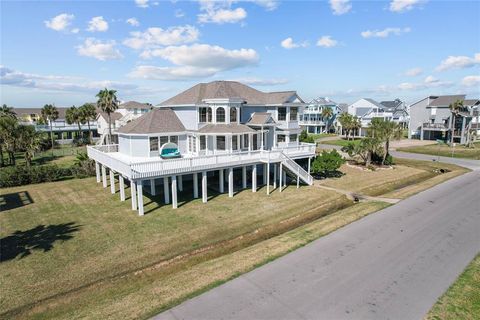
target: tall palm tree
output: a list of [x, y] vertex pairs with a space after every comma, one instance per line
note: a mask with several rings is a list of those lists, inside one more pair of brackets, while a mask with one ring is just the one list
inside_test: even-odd
[[326, 129], [327, 133], [329, 133], [329, 129], [330, 121], [333, 116], [333, 109], [329, 106], [327, 106], [323, 108], [321, 113], [322, 117], [325, 121], [326, 118]]
[[96, 116], [96, 109], [93, 103], [86, 103], [79, 107], [83, 122], [87, 122], [89, 133], [89, 142], [91, 145], [92, 141], [92, 133], [90, 125], [90, 121], [94, 120]]
[[35, 152], [39, 150], [41, 146], [42, 134], [36, 131], [34, 127], [30, 125], [20, 125], [18, 128], [18, 147], [25, 152], [24, 153], [25, 160], [27, 167], [30, 167]]
[[80, 139], [82, 135], [81, 132], [81, 127], [80, 125], [83, 121], [82, 115], [78, 107], [73, 106], [66, 110], [66, 112], [65, 117], [68, 124], [77, 124], [78, 126], [78, 138]]
[[8, 116], [16, 118], [17, 116], [18, 115], [14, 112], [12, 107], [9, 107], [5, 104], [4, 103], [0, 109], [0, 115], [1, 117], [6, 116]]
[[109, 133], [108, 138], [109, 136], [108, 144], [111, 144], [111, 139], [112, 135], [111, 130], [111, 113], [115, 112], [115, 110], [119, 108], [118, 107], [119, 102], [116, 95], [116, 90], [109, 90], [106, 88], [103, 90], [99, 91], [99, 93], [95, 96], [98, 98], [97, 105], [103, 112], [107, 113], [109, 126]]
[[351, 129], [352, 125], [353, 118], [351, 114], [344, 112], [339, 117], [339, 119], [338, 119], [343, 129], [344, 131], [345, 129], [345, 137], [348, 141], [349, 135], [349, 133]]
[[449, 105], [450, 110], [452, 114], [450, 121], [451, 145], [453, 146], [454, 136], [455, 126], [456, 116], [463, 107], [463, 100], [456, 100], [456, 101]]
[[52, 156], [53, 154], [54, 141], [53, 136], [53, 122], [58, 119], [59, 115], [59, 113], [56, 107], [52, 104], [45, 104], [41, 111], [41, 115], [42, 119], [48, 123], [50, 127], [50, 135], [52, 151]]
[[[355, 116], [353, 116], [351, 125], [351, 129], [353, 132], [354, 133], [356, 129], [357, 130], [360, 130], [361, 128], [361, 121], [359, 117]], [[354, 138], [355, 134], [353, 134], [352, 140]]]

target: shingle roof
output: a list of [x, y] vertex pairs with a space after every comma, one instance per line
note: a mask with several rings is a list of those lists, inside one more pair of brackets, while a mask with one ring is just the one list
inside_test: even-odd
[[247, 125], [261, 126], [262, 125], [275, 124], [275, 122], [273, 119], [271, 114], [267, 112], [254, 112], [251, 117], [247, 122]]
[[[14, 108], [13, 110], [20, 118], [22, 115], [26, 115], [30, 116], [31, 114], [35, 114], [39, 116], [41, 116], [41, 112], [42, 108]], [[56, 107], [57, 110], [59, 114], [58, 119], [60, 120], [64, 120], [65, 118], [66, 110], [70, 108], [60, 107]]]
[[478, 99], [467, 99], [463, 101], [464, 106], [474, 106], [478, 104], [480, 104], [480, 100]]
[[247, 104], [279, 104], [288, 102], [293, 95], [297, 95], [295, 91], [273, 92], [268, 93], [260, 91], [236, 81], [215, 81], [207, 83], [201, 83], [194, 86], [159, 104], [162, 106], [193, 104], [201, 104], [204, 99], [223, 99], [232, 98], [244, 100]]
[[[121, 119], [123, 115], [121, 113], [117, 112], [114, 112], [110, 114], [110, 116], [112, 121], [120, 120]], [[108, 120], [108, 115], [107, 113], [102, 111], [98, 109], [97, 110], [97, 118], [98, 120], [98, 116], [102, 116], [107, 122]]]
[[402, 101], [399, 99], [394, 99], [396, 100], [386, 101], [381, 101], [380, 103], [386, 110], [387, 111], [391, 112], [395, 110], [400, 106], [402, 105]]
[[310, 101], [309, 104], [313, 104], [330, 105], [337, 105], [337, 103], [324, 97], [319, 97]]
[[383, 109], [384, 107], [383, 105], [374, 100], [370, 98], [362, 98], [365, 100], [373, 104], [378, 107]]
[[129, 102], [125, 102], [119, 105], [119, 108], [132, 109], [132, 108], [145, 109], [150, 109], [151, 106], [145, 103], [141, 103], [136, 101], [127, 101]]
[[148, 112], [136, 119], [128, 123], [124, 126], [118, 129], [118, 133], [131, 134], [148, 134], [157, 133], [180, 132], [185, 131], [185, 128], [172, 109], [168, 108], [157, 108]]
[[245, 125], [241, 124], [207, 124], [197, 131], [200, 133], [226, 133], [239, 134], [244, 133], [255, 132], [257, 131]]
[[449, 105], [457, 100], [464, 100], [466, 95], [446, 95], [442, 96], [439, 96], [435, 99], [429, 103], [429, 106], [449, 106]]
[[343, 112], [348, 112], [348, 108], [349, 104], [345, 103], [339, 103], [338, 105], [342, 113]]

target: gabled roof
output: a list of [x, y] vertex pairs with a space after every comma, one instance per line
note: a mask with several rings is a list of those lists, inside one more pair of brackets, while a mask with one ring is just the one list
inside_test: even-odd
[[[40, 117], [42, 108], [14, 108], [13, 111], [20, 117], [22, 117], [22, 115], [26, 115], [31, 116], [29, 115], [34, 114]], [[70, 108], [62, 107], [56, 107], [56, 108], [58, 112], [58, 120], [64, 120], [65, 118], [66, 110]]]
[[339, 103], [338, 106], [342, 113], [343, 112], [348, 112], [348, 106], [350, 106], [346, 103]]
[[149, 104], [137, 102], [138, 101], [127, 101], [129, 102], [125, 102], [119, 105], [119, 108], [132, 109], [136, 109], [134, 108], [141, 109], [150, 109], [151, 106]]
[[181, 105], [201, 104], [206, 99], [239, 99], [248, 104], [279, 104], [291, 102], [292, 97], [298, 98], [302, 103], [303, 101], [297, 95], [295, 91], [271, 92], [268, 93], [260, 91], [236, 81], [215, 81], [207, 83], [200, 83], [161, 103], [160, 106]]
[[337, 105], [337, 103], [327, 98], [323, 97], [319, 97], [310, 101], [309, 104], [329, 105]]
[[463, 101], [464, 106], [474, 106], [480, 104], [480, 100], [478, 99], [467, 99]]
[[235, 134], [240, 134], [245, 133], [256, 132], [257, 131], [245, 125], [241, 124], [207, 124], [198, 130], [199, 133], [205, 133], [216, 134], [214, 133], [224, 134], [228, 133]]
[[128, 123], [124, 126], [118, 129], [118, 133], [131, 134], [151, 134], [158, 133], [181, 132], [185, 131], [185, 128], [181, 121], [178, 118], [173, 110], [169, 108], [155, 108], [136, 119]]
[[466, 95], [462, 94], [464, 95], [450, 95], [438, 96], [429, 103], [429, 106], [439, 107], [440, 106], [448, 106], [454, 102], [458, 100], [464, 100]]
[[394, 99], [396, 100], [386, 101], [381, 101], [380, 103], [385, 109], [387, 111], [391, 112], [402, 106], [403, 102], [399, 99]]
[[383, 109], [384, 107], [383, 105], [374, 100], [370, 98], [362, 98], [365, 100], [378, 107], [379, 108]]
[[[113, 122], [121, 119], [124, 116], [120, 113], [118, 112], [114, 112], [110, 114], [111, 119]], [[96, 119], [98, 119], [101, 115], [108, 123], [108, 115], [107, 113], [102, 111], [98, 109], [97, 110], [97, 115]]]
[[274, 125], [276, 124], [270, 113], [266, 112], [254, 112], [251, 117], [247, 122], [246, 124], [249, 125], [257, 126], [268, 125]]

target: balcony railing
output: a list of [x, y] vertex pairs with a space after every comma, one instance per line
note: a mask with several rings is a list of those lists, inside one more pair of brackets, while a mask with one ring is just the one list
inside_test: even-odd
[[299, 125], [318, 125], [322, 126], [325, 125], [325, 122], [321, 120], [300, 120], [299, 123]]
[[448, 126], [446, 124], [434, 123], [423, 123], [422, 127], [426, 129], [433, 129], [448, 130]]

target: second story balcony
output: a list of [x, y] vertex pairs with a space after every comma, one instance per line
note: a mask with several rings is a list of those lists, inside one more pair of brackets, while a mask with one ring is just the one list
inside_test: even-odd
[[448, 126], [447, 124], [439, 123], [423, 123], [422, 127], [423, 129], [432, 130], [439, 130], [444, 131], [448, 130]]

